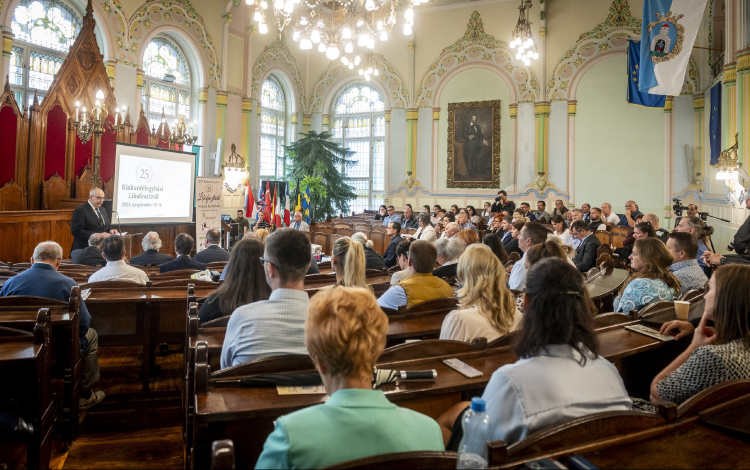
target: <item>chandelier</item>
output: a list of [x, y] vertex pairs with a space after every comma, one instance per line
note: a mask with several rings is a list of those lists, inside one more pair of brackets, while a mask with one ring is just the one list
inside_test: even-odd
[[535, 60], [539, 58], [536, 45], [531, 30], [531, 24], [528, 19], [532, 5], [532, 0], [521, 0], [521, 4], [518, 8], [520, 12], [518, 21], [512, 33], [512, 39], [510, 43], [510, 49], [518, 48], [516, 56], [517, 60], [523, 61], [524, 65], [529, 66], [531, 58]]
[[721, 152], [718, 161], [719, 170], [716, 175], [717, 180], [737, 181], [739, 177], [738, 141], [738, 133], [735, 137], [735, 144], [729, 148]]
[[309, 50], [316, 47], [319, 52], [325, 53], [328, 59], [335, 60], [343, 54], [349, 55], [348, 63], [353, 63], [357, 55], [362, 55], [354, 50], [374, 49], [376, 38], [386, 42], [397, 21], [397, 11], [403, 10], [403, 31], [405, 35], [411, 35], [414, 22], [413, 7], [429, 0], [245, 0], [251, 8], [253, 20], [258, 23], [258, 30], [262, 35], [268, 32], [267, 22], [268, 10], [272, 13], [280, 32], [291, 24], [293, 40], [299, 44], [301, 50]]

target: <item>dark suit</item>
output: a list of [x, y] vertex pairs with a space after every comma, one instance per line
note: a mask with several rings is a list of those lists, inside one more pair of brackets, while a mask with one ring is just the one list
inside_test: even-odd
[[158, 266], [165, 263], [173, 260], [173, 257], [167, 254], [160, 253], [156, 250], [148, 250], [143, 253], [134, 257], [130, 261], [130, 265], [146, 266], [149, 265], [154, 266]]
[[230, 256], [229, 252], [217, 245], [209, 245], [207, 248], [197, 253], [194, 258], [195, 261], [202, 263], [221, 262], [229, 260]]
[[167, 272], [185, 269], [200, 270], [206, 270], [206, 264], [197, 262], [188, 256], [179, 256], [172, 261], [167, 262], [159, 266], [160, 273], [165, 273]]
[[91, 235], [95, 233], [110, 232], [110, 221], [104, 209], [101, 206], [98, 211], [101, 215], [102, 219], [100, 220], [90, 203], [88, 201], [74, 210], [71, 221], [71, 231], [74, 238], [71, 251], [78, 249], [85, 249], [88, 245], [88, 241]]
[[598, 249], [602, 243], [592, 234], [591, 234], [582, 242], [576, 250], [576, 255], [573, 261], [576, 267], [583, 273], [596, 266], [597, 254]]
[[402, 237], [399, 235], [397, 235], [392, 238], [390, 243], [385, 252], [384, 256], [384, 264], [386, 268], [394, 267], [397, 263], [397, 256], [396, 252], [398, 244], [402, 241]]
[[448, 265], [442, 266], [433, 270], [432, 274], [436, 277], [444, 278], [445, 279], [456, 276], [457, 272], [457, 263]]
[[89, 246], [84, 249], [75, 250], [71, 252], [71, 259], [74, 264], [79, 264], [93, 267], [104, 266], [107, 262], [102, 255], [102, 251], [98, 248], [93, 246]]
[[[314, 256], [315, 255], [311, 256], [311, 263], [309, 268], [307, 274], [320, 274], [320, 272], [317, 261]], [[225, 269], [224, 273], [226, 271], [226, 267]], [[222, 274], [223, 276], [223, 271]]]
[[510, 232], [506, 232], [501, 239], [508, 255], [514, 252], [520, 253], [518, 255], [524, 255], [518, 244], [518, 240], [515, 238], [513, 238]]

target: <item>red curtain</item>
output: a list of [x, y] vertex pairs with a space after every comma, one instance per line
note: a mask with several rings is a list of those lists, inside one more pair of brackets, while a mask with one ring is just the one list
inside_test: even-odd
[[76, 134], [75, 141], [74, 172], [74, 177], [79, 177], [86, 165], [91, 163], [93, 167], [93, 147], [94, 137], [93, 133], [85, 145]]
[[141, 127], [137, 132], [137, 136], [136, 143], [139, 145], [144, 146], [148, 146], [149, 144], [149, 132], [147, 128], [145, 127]]
[[61, 106], [56, 106], [51, 109], [47, 115], [47, 123], [46, 150], [44, 164], [44, 179], [47, 180], [56, 173], [61, 177], [65, 177], [65, 153], [66, 141], [67, 115]]
[[[116, 134], [110, 132], [105, 127], [105, 131], [102, 136], [101, 147], [101, 163], [100, 174], [103, 182], [108, 182], [114, 174], [115, 168]], [[109, 114], [105, 120], [114, 126], [114, 118], [113, 114]]]
[[16, 150], [17, 117], [10, 106], [5, 106], [0, 109], [0, 185], [3, 185], [11, 179], [15, 178]]

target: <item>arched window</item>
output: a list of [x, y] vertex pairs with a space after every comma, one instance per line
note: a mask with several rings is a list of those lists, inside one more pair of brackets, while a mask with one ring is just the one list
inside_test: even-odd
[[260, 175], [261, 179], [273, 179], [280, 178], [284, 175], [285, 169], [284, 153], [283, 146], [285, 142], [286, 101], [283, 89], [276, 78], [269, 76], [262, 85], [261, 96]]
[[10, 83], [18, 103], [32, 104], [35, 90], [38, 94], [40, 102], [53, 81], [54, 75], [60, 68], [82, 25], [81, 16], [74, 8], [60, 0], [22, 0], [15, 10], [11, 25], [14, 38], [10, 62]]
[[179, 46], [164, 36], [157, 36], [151, 40], [145, 50], [143, 63], [144, 77], [144, 84], [142, 96], [143, 107], [151, 127], [158, 130], [163, 109], [170, 128], [174, 129], [179, 116], [183, 115], [186, 122], [191, 121], [191, 74], [186, 58]]
[[367, 209], [375, 208], [382, 204], [384, 199], [385, 152], [385, 103], [379, 91], [374, 87], [365, 83], [355, 83], [342, 89], [333, 102], [332, 139], [340, 142], [355, 153], [356, 164], [345, 170], [350, 185], [354, 187], [358, 197], [349, 203], [350, 210], [360, 213]]

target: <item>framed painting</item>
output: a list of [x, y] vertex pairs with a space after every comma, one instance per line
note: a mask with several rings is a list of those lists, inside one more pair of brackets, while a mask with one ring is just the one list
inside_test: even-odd
[[501, 136], [500, 119], [500, 99], [491, 101], [452, 103], [448, 103], [448, 135], [447, 156], [448, 160], [447, 183], [448, 188], [498, 188], [500, 173], [500, 140]]

